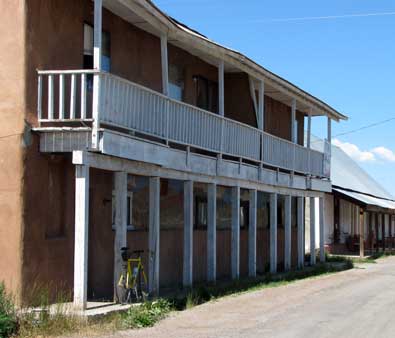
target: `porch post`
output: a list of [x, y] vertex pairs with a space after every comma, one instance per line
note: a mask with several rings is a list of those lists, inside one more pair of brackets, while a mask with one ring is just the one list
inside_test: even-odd
[[207, 278], [209, 282], [216, 282], [216, 210], [217, 202], [216, 191], [217, 187], [216, 184], [208, 184], [207, 201], [207, 219], [208, 223], [207, 234]]
[[160, 239], [160, 177], [150, 177], [149, 180], [149, 283], [149, 294], [158, 296], [159, 292], [159, 279]]
[[309, 149], [311, 148], [311, 124], [312, 111], [311, 107], [308, 114], [308, 118], [307, 135], [307, 140], [306, 144]]
[[270, 196], [270, 272], [273, 274], [277, 272], [277, 193], [271, 193]]
[[76, 165], [75, 180], [75, 232], [74, 255], [74, 307], [85, 311], [87, 304], [88, 265], [88, 238], [89, 216], [89, 183], [90, 179], [89, 172], [89, 166], [83, 165]]
[[380, 214], [381, 221], [382, 235], [382, 242], [383, 252], [385, 252], [385, 223], [385, 216], [384, 214]]
[[168, 44], [167, 35], [163, 34], [162, 34], [160, 39], [161, 43], [161, 58], [162, 78], [162, 93], [166, 96], [170, 95], [169, 94], [169, 90], [168, 69]]
[[224, 61], [222, 60], [219, 61], [218, 72], [218, 101], [219, 99], [218, 105], [219, 116], [224, 116]]
[[184, 184], [184, 243], [183, 276], [183, 286], [188, 288], [192, 286], [193, 282], [193, 181], [185, 181]]
[[319, 232], [320, 238], [320, 261], [321, 263], [325, 262], [325, 228], [324, 209], [324, 198], [320, 196], [319, 201], [319, 228], [320, 234]]
[[375, 231], [376, 247], [376, 252], [379, 252], [379, 217], [378, 213], [376, 213], [374, 214], [375, 220]]
[[297, 107], [296, 99], [292, 99], [291, 112], [291, 126], [292, 130], [291, 131], [291, 139], [293, 143], [297, 143], [297, 133], [295, 132], [296, 118], [296, 111]]
[[117, 286], [120, 276], [122, 269], [122, 263], [121, 248], [126, 247], [127, 245], [127, 172], [114, 172], [115, 194], [115, 225], [114, 252], [114, 301], [120, 301], [117, 298]]
[[240, 253], [240, 186], [236, 186], [232, 188], [232, 198], [231, 196], [232, 204], [232, 219], [231, 240], [231, 269], [232, 279], [239, 279]]
[[[102, 0], [94, 0], [94, 52], [93, 68], [98, 71], [101, 71], [102, 67], [101, 57], [102, 55]], [[94, 74], [93, 85], [92, 115], [93, 120], [92, 129], [92, 148], [99, 148], [99, 133], [100, 123], [99, 119], [100, 103], [100, 74]]]
[[261, 80], [259, 82], [259, 100], [258, 105], [259, 103], [258, 109], [259, 109], [258, 113], [259, 119], [258, 124], [259, 122], [258, 129], [264, 131], [264, 122], [265, 118], [264, 103], [264, 93], [265, 89], [264, 82], [265, 81]]
[[331, 123], [331, 119], [328, 115], [327, 120], [327, 140], [330, 145], [332, 141], [332, 132]]
[[310, 264], [315, 266], [316, 262], [315, 243], [315, 238], [316, 218], [315, 197], [310, 197]]
[[298, 197], [297, 200], [297, 230], [298, 258], [298, 267], [299, 269], [304, 267], [304, 250], [305, 252], [304, 245], [304, 227], [305, 223], [304, 216], [304, 197]]
[[249, 218], [248, 241], [248, 250], [249, 272], [249, 277], [256, 277], [256, 248], [257, 226], [257, 190], [253, 189], [249, 191]]
[[360, 242], [360, 257], [363, 258], [364, 256], [364, 248], [365, 230], [365, 226], [364, 228], [365, 220], [365, 215], [363, 210], [361, 207], [360, 211], [359, 220], [359, 226], [360, 238], [359, 236]]
[[292, 238], [291, 219], [292, 211], [291, 196], [286, 194], [285, 199], [284, 207], [285, 209], [285, 243], [284, 249], [285, 247], [284, 258], [284, 267], [285, 271], [286, 271], [290, 270], [291, 266], [291, 242]]

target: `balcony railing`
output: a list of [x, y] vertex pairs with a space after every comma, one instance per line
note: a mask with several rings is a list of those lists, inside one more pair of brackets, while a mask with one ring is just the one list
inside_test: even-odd
[[172, 99], [157, 92], [109, 73], [79, 70], [75, 71], [38, 71], [38, 115], [40, 123], [55, 123], [73, 122], [92, 123], [92, 116], [93, 76], [100, 76], [98, 118], [97, 125], [104, 127], [110, 127], [152, 136], [165, 141], [188, 146], [214, 153], [232, 156], [274, 167], [309, 175], [321, 177], [329, 177], [329, 173], [324, 164], [325, 159], [323, 153], [310, 149], [272, 135], [250, 126], [201, 109], [191, 105]]

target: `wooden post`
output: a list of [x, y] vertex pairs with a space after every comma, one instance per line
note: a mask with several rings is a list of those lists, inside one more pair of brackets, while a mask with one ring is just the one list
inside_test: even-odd
[[148, 286], [149, 294], [155, 296], [159, 295], [159, 275], [160, 243], [160, 177], [151, 177], [149, 180], [149, 277]]
[[218, 95], [219, 105], [218, 103], [219, 114], [220, 116], [224, 116], [224, 61], [222, 60], [219, 61], [218, 72]]
[[121, 301], [117, 297], [117, 286], [122, 270], [122, 265], [123, 263], [120, 249], [127, 246], [127, 222], [128, 224], [127, 215], [127, 172], [114, 172], [115, 197], [115, 220], [114, 257], [114, 300], [117, 302]]
[[[93, 66], [95, 70], [101, 71], [102, 67], [101, 57], [102, 55], [102, 0], [94, 0], [94, 59]], [[92, 115], [93, 120], [92, 127], [92, 148], [97, 149], [99, 148], [99, 138], [100, 118], [99, 113], [101, 108], [100, 105], [100, 81], [101, 77], [100, 74], [94, 74], [93, 87]]]
[[312, 109], [311, 107], [308, 114], [308, 118], [307, 135], [307, 148], [311, 149], [311, 128], [312, 122], [311, 124], [312, 113]]
[[298, 259], [298, 268], [300, 269], [304, 267], [305, 246], [304, 239], [304, 228], [305, 224], [304, 213], [304, 197], [298, 197], [297, 200], [297, 231]]
[[207, 244], [207, 278], [209, 282], [216, 282], [216, 219], [217, 199], [216, 192], [217, 188], [216, 184], [209, 184], [208, 187], [207, 198], [208, 208], [207, 217], [208, 215]]
[[384, 253], [386, 249], [385, 240], [385, 215], [383, 214], [379, 215], [381, 216], [381, 220], [382, 236], [382, 243], [383, 251]]
[[231, 196], [232, 204], [232, 220], [231, 241], [231, 267], [232, 279], [239, 279], [240, 255], [240, 187], [236, 186], [232, 188], [232, 198]]
[[284, 208], [285, 210], [284, 215], [285, 213], [285, 225], [284, 229], [285, 235], [284, 234], [285, 239], [284, 252], [284, 267], [285, 271], [286, 271], [290, 270], [291, 266], [291, 256], [292, 252], [291, 248], [292, 234], [291, 222], [292, 212], [292, 205], [291, 201], [292, 197], [290, 195], [286, 195], [285, 198]]
[[320, 234], [319, 232], [320, 244], [320, 262], [323, 263], [325, 262], [325, 228], [324, 209], [324, 198], [320, 196], [319, 201], [319, 228]]
[[378, 213], [376, 213], [374, 214], [375, 218], [375, 231], [376, 247], [376, 252], [379, 252], [379, 217]]
[[185, 181], [184, 184], [184, 243], [183, 276], [183, 286], [187, 288], [192, 287], [193, 281], [193, 181]]
[[315, 197], [310, 197], [310, 263], [312, 266], [316, 264], [315, 240], [315, 238], [316, 218], [316, 216], [315, 218], [316, 212], [315, 201]]
[[249, 256], [248, 254], [249, 268], [249, 277], [256, 277], [256, 249], [257, 227], [257, 190], [251, 189], [249, 196], [249, 218], [248, 241], [248, 248]]
[[264, 103], [264, 95], [265, 87], [264, 82], [265, 81], [261, 80], [259, 82], [259, 103], [258, 101], [259, 106], [259, 110], [258, 115], [259, 117], [258, 124], [259, 122], [258, 129], [264, 131], [264, 126], [265, 126], [264, 122], [265, 118]]
[[291, 139], [293, 143], [297, 143], [297, 134], [295, 130], [296, 122], [296, 112], [297, 106], [296, 99], [292, 99], [291, 110], [291, 129], [292, 127], [291, 134]]
[[168, 67], [168, 42], [166, 34], [162, 34], [161, 37], [161, 57], [162, 77], [162, 91], [164, 95], [168, 96], [169, 94], [169, 88]]
[[89, 217], [89, 166], [83, 165], [76, 165], [75, 180], [75, 230], [74, 253], [74, 306], [78, 309], [85, 310], [87, 306], [88, 265], [88, 239]]
[[359, 235], [360, 241], [360, 257], [363, 258], [364, 256], [364, 211], [361, 207], [360, 209], [359, 222], [359, 227], [360, 237]]
[[331, 119], [328, 115], [327, 120], [327, 140], [330, 145], [332, 141], [331, 121]]
[[273, 274], [277, 272], [277, 193], [271, 193], [270, 196], [270, 272]]

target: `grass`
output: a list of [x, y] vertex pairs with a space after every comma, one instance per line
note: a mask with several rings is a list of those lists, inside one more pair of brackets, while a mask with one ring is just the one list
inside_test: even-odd
[[[30, 300], [34, 306], [39, 307], [41, 311], [34, 311], [30, 308], [25, 308], [17, 314], [11, 298], [5, 293], [4, 286], [0, 286], [0, 330], [2, 326], [2, 313], [7, 313], [11, 324], [3, 326], [6, 331], [0, 331], [0, 337], [10, 337], [14, 335], [21, 338], [34, 337], [51, 337], [77, 334], [82, 337], [115, 333], [120, 330], [141, 328], [153, 326], [173, 311], [182, 311], [204, 303], [210, 301], [219, 299], [223, 297], [268, 288], [283, 286], [301, 279], [312, 278], [351, 268], [353, 264], [351, 260], [336, 258], [332, 258], [332, 263], [321, 264], [301, 270], [284, 273], [276, 275], [266, 274], [253, 279], [241, 279], [237, 281], [220, 282], [216, 285], [209, 286], [205, 285], [198, 286], [178, 298], [160, 299], [131, 307], [128, 311], [109, 315], [88, 321], [77, 316], [68, 314], [66, 308], [62, 304], [68, 295], [61, 292], [56, 295], [55, 300], [59, 305], [49, 307], [53, 300], [48, 291], [48, 287], [34, 287]], [[9, 310], [1, 312], [2, 307]]]
[[373, 253], [372, 255], [362, 258], [358, 257], [354, 257], [334, 255], [327, 256], [327, 261], [330, 262], [344, 262], [348, 260], [355, 264], [363, 264], [365, 263], [374, 264], [378, 263], [375, 261], [380, 258], [383, 258], [395, 255], [395, 252], [391, 252], [387, 251], [385, 252], [381, 252]]

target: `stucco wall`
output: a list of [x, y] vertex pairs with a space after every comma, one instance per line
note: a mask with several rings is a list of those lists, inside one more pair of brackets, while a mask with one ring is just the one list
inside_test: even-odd
[[22, 214], [23, 150], [28, 138], [24, 139], [24, 122], [23, 118], [25, 101], [24, 69], [25, 65], [24, 50], [25, 41], [24, 30], [25, 24], [24, 19], [25, 1], [19, 0], [1, 0], [0, 5], [1, 18], [0, 23], [0, 63], [1, 67], [0, 76], [0, 123], [1, 127], [0, 136], [0, 246], [1, 253], [0, 258], [0, 281], [4, 281], [8, 289], [14, 292], [19, 291], [21, 279], [21, 244]]

